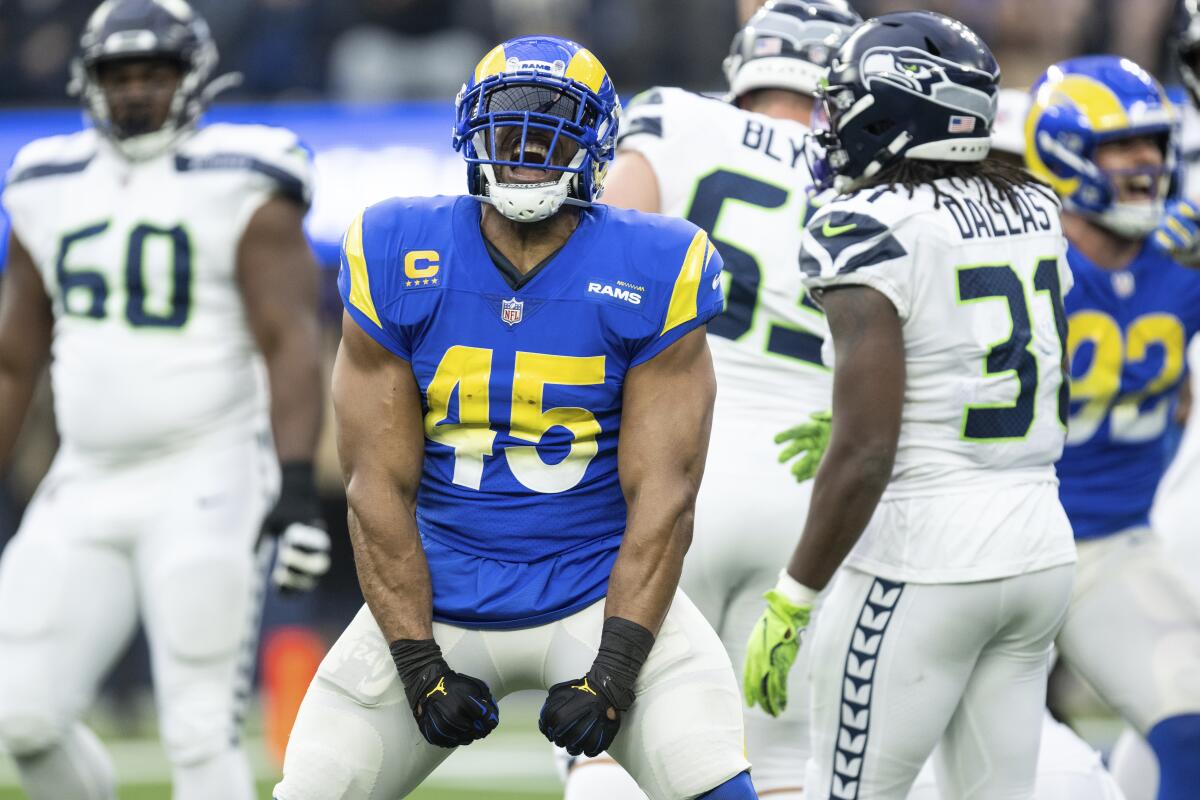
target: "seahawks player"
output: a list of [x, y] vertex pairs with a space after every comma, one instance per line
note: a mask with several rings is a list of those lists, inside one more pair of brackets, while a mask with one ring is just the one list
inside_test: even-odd
[[289, 742], [277, 800], [404, 797], [457, 746], [485, 737], [498, 723], [496, 699], [518, 689], [548, 689], [538, 725], [549, 740], [575, 754], [608, 751], [652, 798], [755, 798], [749, 781], [736, 682], [718, 637], [677, 587], [704, 462], [715, 387], [704, 327], [723, 308], [719, 258], [704, 232], [685, 222], [595, 204], [616, 144], [619, 104], [612, 83], [594, 54], [563, 38], [533, 36], [508, 40], [485, 55], [458, 97], [454, 143], [467, 160], [470, 196], [393, 199], [366, 209], [346, 233], [340, 285], [347, 313], [333, 382], [358, 575], [367, 604], [328, 654], [309, 689]]
[[1164, 438], [1172, 399], [1184, 376], [1184, 346], [1200, 328], [1200, 274], [1181, 267], [1152, 234], [1162, 219], [1171, 181], [1175, 112], [1155, 80], [1132, 62], [1111, 55], [1072, 59], [1052, 67], [1034, 87], [1034, 102], [1026, 124], [1029, 167], [1050, 182], [1065, 201], [1064, 225], [1077, 289], [1068, 297], [1071, 412], [1068, 445], [1058, 466], [1063, 500], [1079, 543], [1079, 578], [1058, 645], [1062, 657], [1150, 742], [1160, 764], [1159, 800], [1192, 797], [1200, 780], [1200, 665], [1200, 607], [1182, 575], [1170, 564], [1149, 524], [1150, 505], [1165, 466]]
[[[924, 11], [883, 15], [860, 26], [835, 54], [821, 95], [831, 129], [821, 135], [840, 195], [816, 212], [803, 234], [801, 267], [827, 313], [834, 352], [833, 425], [827, 453], [817, 476], [803, 536], [748, 644], [745, 683], [751, 700], [770, 707], [779, 697], [797, 647], [812, 647], [812, 754], [806, 791], [820, 798], [903, 798], [936, 744], [935, 769], [944, 797], [1033, 797], [1049, 649], [1068, 606], [1075, 554], [1068, 522], [1058, 499], [1053, 464], [1062, 449], [1065, 418], [1063, 294], [1071, 285], [1053, 193], [1017, 167], [987, 158], [1000, 69], [984, 43], [960, 22]], [[817, 615], [813, 642], [801, 645], [814, 600], [838, 570]]]
[[[760, 611], [762, 594], [773, 586], [794, 541], [793, 521], [804, 516], [811, 482], [798, 485], [777, 464], [773, 435], [807, 414], [829, 408], [831, 385], [820, 351], [826, 331], [822, 314], [804, 293], [797, 264], [806, 190], [811, 181], [803, 154], [816, 89], [831, 54], [860, 19], [841, 5], [823, 0], [775, 0], [757, 12], [735, 36], [725, 66], [730, 95], [721, 100], [673, 88], [655, 88], [635, 98], [627, 113], [615, 163], [606, 185], [605, 203], [686, 218], [708, 231], [725, 261], [728, 308], [707, 327], [719, 387], [704, 483], [698, 497], [695, 537], [680, 584], [715, 628], [734, 664], [742, 664], [746, 640]], [[800, 797], [808, 748], [805, 673], [797, 668], [792, 683], [794, 701], [778, 720], [756, 707], [746, 710], [747, 748], [756, 788], [780, 798]], [[637, 796], [631, 780], [610, 760], [602, 757], [568, 773], [567, 800], [593, 800]], [[753, 546], [747, 546], [746, 531], [753, 531]]]
[[182, 0], [108, 0], [95, 11], [84, 32], [74, 74], [93, 127], [80, 133], [37, 140], [19, 151], [2, 198], [13, 223], [0, 306], [0, 461], [7, 460], [40, 372], [49, 360], [62, 447], [0, 563], [0, 744], [15, 757], [25, 791], [34, 800], [114, 798], [113, 768], [95, 737], [78, 721], [141, 620], [148, 635], [160, 720], [177, 800], [250, 800], [254, 787], [237, 737], [260, 600], [253, 552], [260, 529], [285, 536], [277, 578], [287, 588], [307, 588], [328, 565], [328, 538], [320, 527], [311, 465], [321, 410], [317, 340], [316, 267], [301, 227], [309, 195], [309, 161], [291, 132], [255, 126], [195, 125], [211, 93], [216, 51], [204, 22]]

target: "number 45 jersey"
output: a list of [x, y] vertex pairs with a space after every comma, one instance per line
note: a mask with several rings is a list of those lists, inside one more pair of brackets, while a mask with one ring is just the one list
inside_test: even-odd
[[889, 299], [899, 317], [907, 366], [898, 449], [891, 479], [873, 519], [847, 563], [896, 580], [955, 582], [1000, 578], [1075, 561], [1071, 530], [1058, 498], [1054, 464], [1061, 454], [1066, 433], [1067, 389], [1062, 367], [1066, 324], [1062, 297], [1072, 286], [1056, 199], [1031, 187], [1015, 189], [1010, 203], [975, 181], [960, 183], [944, 180], [909, 191], [901, 187], [869, 189], [839, 198], [818, 210], [805, 229], [801, 265], [814, 292], [850, 285], [871, 287]]
[[394, 199], [368, 208], [350, 227], [345, 240], [339, 286], [348, 314], [377, 343], [410, 364], [422, 394], [425, 432], [424, 467], [415, 516], [432, 577], [434, 619], [471, 628], [526, 628], [566, 616], [602, 598], [626, 526], [626, 505], [617, 474], [617, 450], [625, 375], [722, 311], [721, 260], [703, 232], [686, 222], [598, 205], [580, 212], [578, 227], [559, 251], [513, 285], [494, 263], [480, 229], [480, 202], [470, 197]]
[[19, 152], [8, 175], [3, 198], [15, 235], [29, 252], [53, 306], [54, 321], [51, 374], [57, 422], [65, 450], [103, 461], [136, 460], [159, 451], [176, 449], [206, 436], [248, 436], [265, 430], [265, 381], [235, 276], [238, 245], [252, 214], [273, 195], [280, 194], [308, 204], [310, 160], [290, 131], [259, 126], [214, 124], [191, 134], [172, 151], [144, 161], [130, 163], [92, 130], [34, 141]]

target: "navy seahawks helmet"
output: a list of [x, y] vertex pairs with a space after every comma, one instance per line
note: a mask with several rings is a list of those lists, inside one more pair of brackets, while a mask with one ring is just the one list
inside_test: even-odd
[[843, 186], [870, 176], [901, 158], [960, 162], [983, 161], [990, 149], [990, 127], [995, 116], [1000, 68], [986, 44], [962, 22], [933, 12], [897, 12], [872, 19], [857, 28], [833, 56], [826, 83], [816, 94], [829, 128], [818, 133], [829, 169]]
[[784, 89], [813, 96], [826, 71], [830, 58], [853, 29], [862, 22], [862, 18], [841, 0], [771, 0], [754, 14], [734, 36], [729, 53], [722, 64], [730, 89], [730, 98], [735, 99], [750, 91], [768, 88]]
[[[80, 97], [96, 129], [111, 140], [127, 156], [135, 159], [148, 158], [163, 151], [194, 124], [221, 84], [226, 86], [239, 80], [241, 76], [226, 76], [216, 81], [210, 81], [218, 60], [217, 49], [205, 21], [183, 0], [106, 0], [93, 12], [81, 36], [78, 53], [71, 65], [72, 79], [68, 91]], [[99, 65], [117, 60], [160, 58], [178, 62], [183, 77], [173, 99], [167, 121], [158, 131], [132, 135], [115, 128], [107, 100], [97, 78]]]
[[1181, 76], [1195, 104], [1200, 105], [1200, 78], [1193, 63], [1200, 52], [1200, 0], [1184, 0], [1177, 23], [1174, 38], [1174, 50]]

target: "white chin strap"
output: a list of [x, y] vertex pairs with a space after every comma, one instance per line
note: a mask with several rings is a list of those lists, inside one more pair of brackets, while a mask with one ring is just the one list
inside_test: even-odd
[[1103, 213], [1089, 215], [1091, 219], [1098, 225], [1121, 237], [1131, 239], [1141, 239], [1151, 234], [1158, 226], [1165, 212], [1165, 203], [1158, 201], [1148, 203], [1117, 203]]
[[[542, 221], [553, 215], [565, 204], [587, 207], [592, 204], [568, 196], [571, 181], [579, 174], [563, 171], [556, 180], [539, 183], [500, 183], [496, 178], [494, 165], [485, 163], [480, 165], [485, 184], [484, 193], [478, 198], [491, 204], [505, 217], [516, 222], [529, 223]], [[486, 149], [486, 143], [482, 134], [476, 134], [474, 142], [477, 151], [485, 158], [490, 158]], [[579, 149], [570, 163], [570, 168], [578, 168], [584, 160], [585, 152]]]

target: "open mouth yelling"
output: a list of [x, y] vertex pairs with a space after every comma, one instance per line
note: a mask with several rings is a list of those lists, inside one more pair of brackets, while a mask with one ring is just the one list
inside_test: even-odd
[[537, 184], [555, 181], [561, 174], [561, 170], [531, 165], [541, 163], [560, 165], [565, 163], [565, 141], [560, 138], [551, 157], [550, 146], [552, 135], [548, 132], [530, 130], [527, 134], [523, 153], [520, 129], [514, 129], [502, 142], [499, 151], [500, 157], [507, 161], [524, 162], [524, 166], [497, 166], [498, 178], [503, 183]]
[[1123, 203], [1140, 204], [1148, 204], [1157, 199], [1157, 180], [1149, 174], [1136, 174], [1119, 179], [1117, 183], [1119, 201]]

